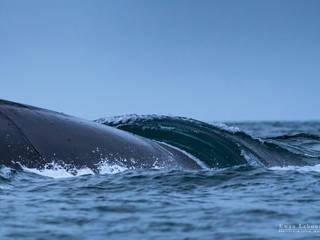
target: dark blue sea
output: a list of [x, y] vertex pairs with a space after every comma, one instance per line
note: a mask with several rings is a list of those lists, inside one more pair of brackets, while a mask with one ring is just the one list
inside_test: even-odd
[[[320, 165], [308, 166], [267, 167], [260, 164], [235, 164], [226, 167], [189, 171], [161, 169], [125, 169], [120, 166], [107, 168], [99, 174], [94, 174], [88, 170], [82, 170], [75, 174], [71, 174], [58, 167], [41, 171], [29, 168], [19, 172], [2, 165], [0, 172], [0, 239], [60, 239], [198, 239], [312, 239], [320, 237]], [[317, 160], [320, 156], [320, 122], [245, 122], [243, 123], [226, 123], [258, 141], [267, 141], [292, 153], [292, 157], [303, 155]]]

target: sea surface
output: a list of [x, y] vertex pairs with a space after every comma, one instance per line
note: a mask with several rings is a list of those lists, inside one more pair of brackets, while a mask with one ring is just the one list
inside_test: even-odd
[[[105, 170], [98, 174], [81, 169], [75, 176], [58, 167], [44, 170], [28, 169], [17, 171], [4, 166], [0, 167], [0, 239], [133, 239], [284, 239], [312, 239], [320, 237], [320, 165], [306, 166], [267, 167], [260, 164], [235, 164], [221, 168], [209, 167], [202, 170], [192, 171], [157, 169], [126, 169], [120, 166], [105, 166]], [[222, 125], [228, 131], [240, 131], [261, 142], [267, 141], [275, 145], [292, 152], [292, 157], [300, 155], [320, 160], [320, 122], [235, 122]]]

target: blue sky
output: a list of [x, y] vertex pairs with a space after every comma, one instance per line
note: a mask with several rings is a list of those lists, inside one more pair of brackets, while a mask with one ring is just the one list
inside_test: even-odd
[[37, 0], [20, 1], [12, 0], [0, 0], [0, 98], [26, 103], [47, 108], [90, 119], [127, 113], [180, 115], [205, 120], [297, 120], [320, 119], [320, 1], [268, 0], [261, 1], [233, 0], [210, 1], [166, 0], [107, 0]]

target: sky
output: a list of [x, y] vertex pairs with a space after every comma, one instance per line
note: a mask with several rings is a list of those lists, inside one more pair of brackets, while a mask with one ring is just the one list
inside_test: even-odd
[[207, 121], [284, 120], [320, 120], [320, 0], [220, 0], [133, 0], [0, 0], [0, 98], [42, 107], [88, 119], [96, 119], [101, 117], [135, 113], [140, 114], [159, 114], [185, 116]]

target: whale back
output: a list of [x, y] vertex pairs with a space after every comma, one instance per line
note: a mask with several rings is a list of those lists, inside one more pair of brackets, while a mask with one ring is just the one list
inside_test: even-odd
[[40, 168], [47, 163], [54, 161], [60, 161], [66, 164], [78, 167], [87, 167], [94, 168], [102, 161], [106, 161], [113, 164], [121, 164], [131, 168], [148, 168], [157, 166], [161, 167], [176, 168], [200, 168], [197, 163], [186, 155], [169, 146], [165, 146], [154, 141], [111, 127], [52, 111], [31, 106], [0, 100], [0, 161], [8, 165], [14, 165], [18, 164], [33, 168]]

